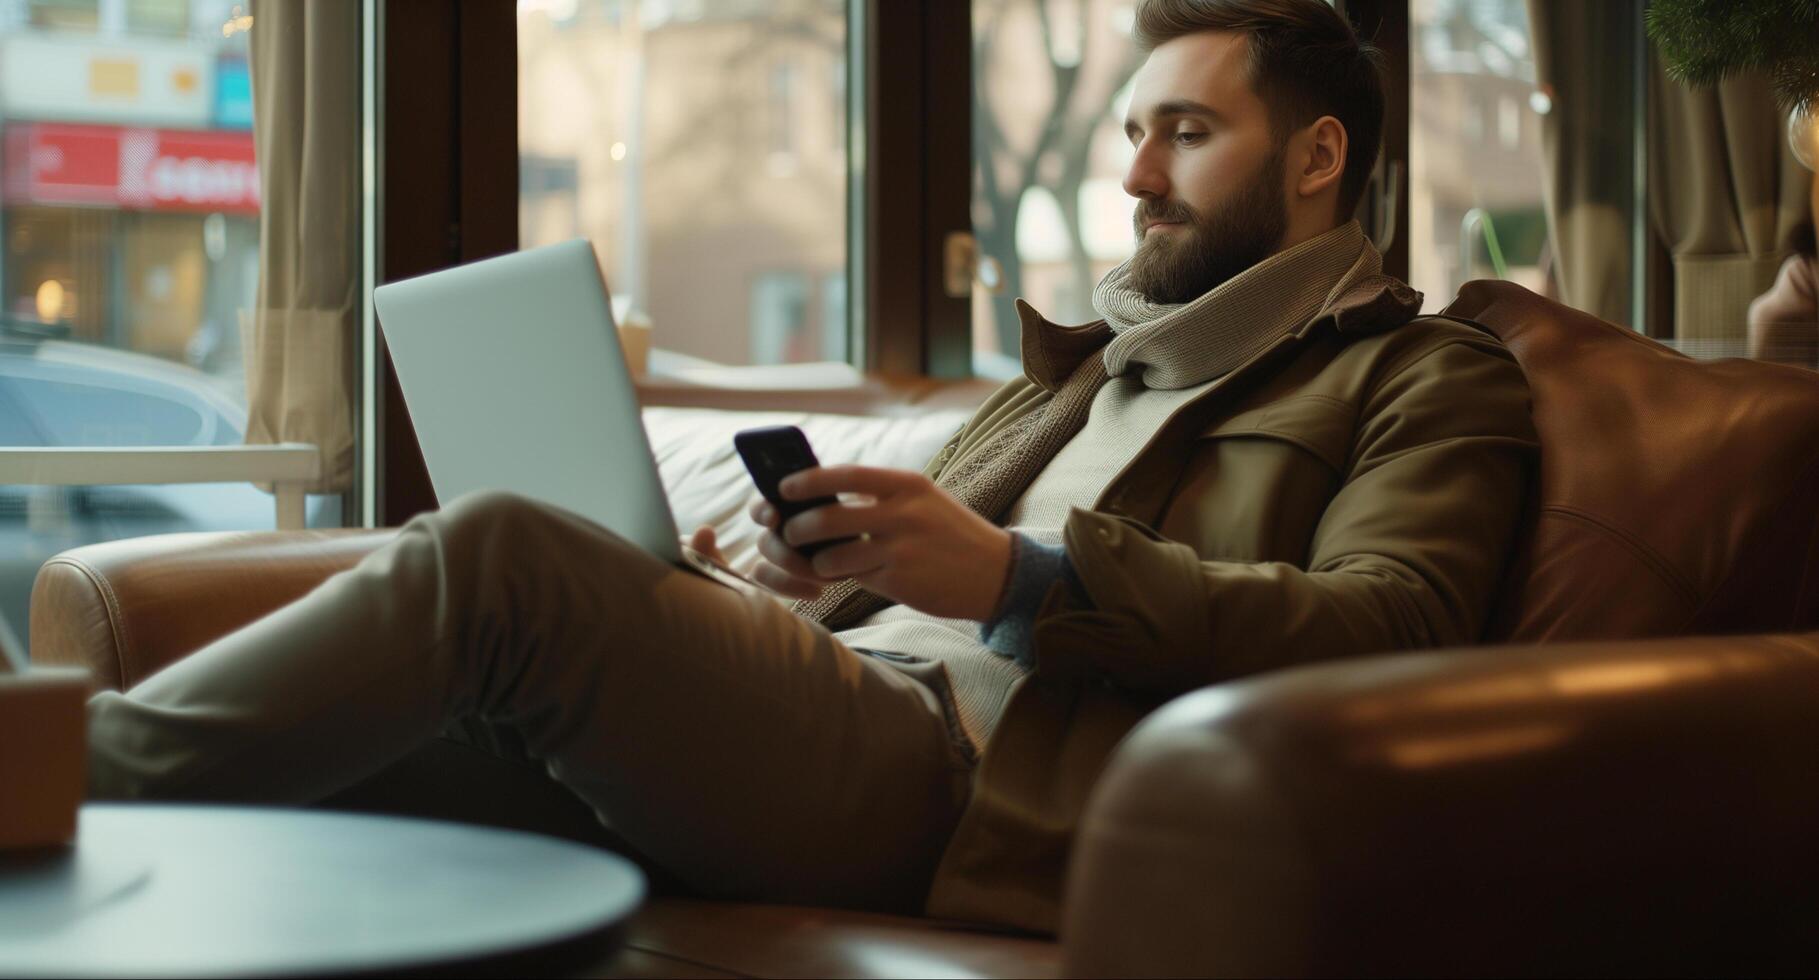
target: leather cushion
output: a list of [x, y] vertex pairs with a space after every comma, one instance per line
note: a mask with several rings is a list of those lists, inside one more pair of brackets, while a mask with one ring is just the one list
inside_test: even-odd
[[1479, 321], [1501, 337], [1528, 375], [1542, 454], [1534, 509], [1494, 620], [1492, 638], [1530, 642], [1808, 629], [1819, 625], [1819, 570], [1813, 545], [1819, 528], [1819, 373], [1740, 359], [1697, 361], [1632, 332], [1505, 282], [1468, 282], [1446, 313]]

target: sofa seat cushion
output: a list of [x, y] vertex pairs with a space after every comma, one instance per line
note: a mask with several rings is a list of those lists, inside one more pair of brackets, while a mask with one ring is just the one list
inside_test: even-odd
[[601, 969], [609, 977], [973, 977], [1052, 977], [1060, 975], [1060, 945], [1052, 940], [982, 931], [975, 927], [916, 918], [816, 908], [654, 898], [630, 925], [624, 952]]

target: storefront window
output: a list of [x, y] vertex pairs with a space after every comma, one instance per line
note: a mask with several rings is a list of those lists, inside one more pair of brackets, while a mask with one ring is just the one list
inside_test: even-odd
[[[16, 447], [234, 446], [243, 441], [247, 411], [241, 321], [256, 301], [261, 190], [254, 152], [246, 11], [241, 4], [198, 0], [33, 0], [0, 4], [0, 444]], [[273, 498], [250, 485], [61, 487], [0, 485], [0, 615], [23, 637], [31, 584], [40, 563], [60, 550], [95, 541], [158, 532], [271, 528], [274, 522]], [[311, 522], [338, 524], [339, 500], [328, 496], [311, 501]]]
[[845, 289], [814, 288], [846, 274], [846, 3], [842, 0], [518, 0], [520, 194], [520, 241], [526, 248], [583, 236], [592, 240], [620, 314], [639, 309], [652, 320], [654, 346], [730, 365], [846, 359]]

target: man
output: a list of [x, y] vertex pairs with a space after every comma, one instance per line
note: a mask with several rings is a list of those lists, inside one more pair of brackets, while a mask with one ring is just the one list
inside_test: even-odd
[[[1155, 704], [1205, 683], [1319, 659], [1477, 640], [1513, 537], [1535, 445], [1523, 376], [1499, 343], [1467, 324], [1415, 317], [1419, 295], [1379, 273], [1380, 257], [1350, 219], [1377, 151], [1383, 100], [1377, 57], [1322, 0], [1150, 0], [1137, 12], [1136, 37], [1151, 53], [1136, 78], [1127, 124], [1139, 249], [1094, 292], [1104, 322], [1064, 329], [1024, 308], [1024, 376], [998, 390], [921, 474], [853, 466], [808, 470], [785, 481], [786, 495], [858, 494], [780, 525], [767, 506], [756, 580], [799, 606], [675, 569], [576, 515], [500, 494], [472, 496], [410, 523], [392, 544], [293, 605], [217, 642], [126, 694], [100, 694], [92, 703], [93, 793], [312, 801], [366, 776], [463, 719], [515, 732], [533, 756], [647, 858], [709, 894], [911, 911], [1053, 930], [1072, 827], [1112, 745]], [[850, 535], [857, 540], [802, 558], [792, 546]]]

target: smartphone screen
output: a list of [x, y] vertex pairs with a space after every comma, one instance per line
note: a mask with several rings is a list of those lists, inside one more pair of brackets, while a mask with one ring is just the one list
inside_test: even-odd
[[[735, 446], [762, 496], [778, 511], [783, 521], [816, 507], [837, 503], [836, 496], [824, 496], [807, 500], [785, 500], [777, 488], [783, 478], [799, 470], [816, 467], [819, 463], [803, 432], [797, 426], [774, 426], [742, 430], [734, 435]], [[810, 556], [821, 550], [853, 539], [841, 538], [796, 546], [797, 553]]]

